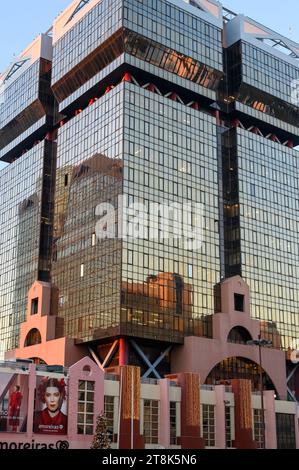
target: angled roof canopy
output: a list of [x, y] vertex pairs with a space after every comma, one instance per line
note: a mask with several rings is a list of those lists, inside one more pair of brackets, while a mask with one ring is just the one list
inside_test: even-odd
[[257, 39], [264, 43], [281, 51], [294, 58], [298, 59], [299, 57], [299, 53], [298, 53], [285, 42], [282, 39], [276, 38], [277, 39], [271, 38], [257, 37]]
[[90, 0], [81, 0], [78, 4], [77, 6], [67, 21], [66, 24], [70, 22], [84, 6], [90, 2]]
[[26, 58], [14, 63], [8, 71], [6, 75], [5, 74], [4, 82], [5, 82], [11, 78], [25, 63], [30, 59], [28, 58]]

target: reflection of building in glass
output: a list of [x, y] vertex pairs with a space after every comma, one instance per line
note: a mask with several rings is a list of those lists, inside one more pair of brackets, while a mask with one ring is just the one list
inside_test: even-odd
[[183, 278], [177, 274], [167, 273], [160, 273], [157, 275], [150, 275], [144, 283], [132, 284], [128, 282], [123, 282], [122, 287], [122, 310], [127, 313], [127, 325], [125, 326], [127, 333], [136, 336], [142, 335], [162, 339], [180, 341], [182, 337], [192, 331], [201, 336], [206, 332], [203, 329], [207, 323], [202, 321], [193, 319], [193, 287], [191, 283], [184, 283]]
[[73, 167], [68, 166], [60, 169], [57, 175], [57, 189], [56, 208], [54, 224], [53, 279], [56, 284], [60, 286], [59, 314], [64, 320], [64, 335], [80, 339], [93, 338], [97, 330], [117, 327], [119, 323], [120, 306], [119, 285], [120, 281], [121, 243], [118, 239], [109, 239], [99, 240], [96, 234], [96, 207], [100, 204], [109, 201], [117, 210], [118, 196], [122, 191], [123, 168], [121, 160], [109, 158], [99, 154], [92, 157]]

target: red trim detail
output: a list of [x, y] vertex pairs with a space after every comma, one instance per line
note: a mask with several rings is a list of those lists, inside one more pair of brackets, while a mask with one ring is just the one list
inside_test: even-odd
[[123, 78], [122, 81], [126, 81], [132, 83], [132, 78], [131, 74], [127, 72], [128, 73], [125, 73]]
[[177, 93], [173, 92], [171, 92], [168, 97], [170, 99], [174, 101], [177, 101]]
[[144, 88], [147, 90], [155, 93], [156, 92], [156, 88], [154, 84], [150, 83]]
[[197, 102], [193, 102], [191, 106], [191, 108], [196, 109], [194, 110], [199, 110], [200, 108], [199, 103]]
[[241, 125], [240, 121], [238, 119], [234, 119], [232, 122], [232, 126], [237, 128], [238, 127], [242, 127], [239, 125]]

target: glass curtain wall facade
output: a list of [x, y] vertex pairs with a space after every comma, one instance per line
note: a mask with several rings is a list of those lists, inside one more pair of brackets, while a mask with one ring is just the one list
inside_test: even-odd
[[186, 240], [177, 238], [180, 221], [169, 226], [168, 236], [164, 238], [163, 234], [157, 234], [157, 240], [148, 236], [147, 226], [144, 237], [124, 240], [123, 245], [122, 272], [122, 322], [128, 335], [163, 339], [167, 341], [178, 341], [185, 335], [211, 335], [208, 317], [214, 310], [213, 287], [220, 277], [218, 221], [219, 215], [217, 177], [216, 127], [214, 118], [129, 83], [125, 83], [124, 150], [124, 194], [132, 204], [140, 203], [144, 205], [149, 216], [148, 225], [153, 228], [155, 220], [150, 210], [152, 204], [164, 204], [169, 207], [177, 203], [185, 211], [187, 204], [202, 204], [203, 227], [202, 244], [198, 250], [186, 249]]
[[[298, 335], [298, 172], [297, 151], [291, 147], [298, 144], [298, 105], [291, 102], [291, 82], [299, 77], [295, 59], [272, 54], [270, 47], [238, 36], [223, 51], [223, 26], [220, 6], [212, 2], [218, 16], [179, 0], [118, 0], [114, 2], [100, 0], [86, 3], [80, 10], [68, 8], [55, 20], [53, 28], [53, 63], [48, 54], [27, 62], [25, 56], [9, 70], [4, 91], [5, 99], [0, 108], [0, 158], [11, 165], [0, 172], [1, 230], [0, 258], [1, 336], [6, 350], [16, 345], [19, 324], [24, 318], [27, 291], [35, 278], [52, 281], [59, 287], [59, 316], [64, 319], [63, 334], [82, 342], [111, 341], [118, 335], [181, 344], [185, 335], [211, 336], [211, 314], [215, 312], [214, 289], [224, 271], [227, 277], [240, 274], [250, 286], [252, 316], [261, 320], [262, 336], [272, 340], [274, 347], [287, 348]], [[202, 242], [198, 248], [190, 250], [179, 236], [175, 217], [165, 238], [151, 212], [153, 204], [201, 206]], [[147, 219], [144, 234], [134, 237], [118, 237], [120, 197], [129, 205], [142, 204]], [[98, 234], [112, 228], [116, 230], [116, 238], [101, 238]], [[157, 236], [151, 239], [150, 228], [156, 229]], [[215, 109], [215, 101], [220, 106], [220, 115]], [[196, 220], [190, 216], [190, 224], [193, 228]], [[221, 249], [224, 233], [224, 254]]]
[[294, 64], [287, 61], [287, 59], [283, 60], [266, 51], [260, 49], [254, 45], [243, 41], [239, 41], [225, 51], [228, 70], [228, 88], [229, 100], [235, 99], [241, 103], [276, 118], [298, 127], [299, 117], [298, 107], [291, 103], [292, 89], [292, 82], [298, 79], [299, 74], [298, 69]]
[[0, 237], [1, 241], [0, 246], [1, 273], [0, 277], [1, 323], [0, 335], [3, 349], [8, 350], [18, 346], [18, 330], [20, 322], [25, 321], [25, 316], [27, 304], [27, 293], [34, 281], [38, 278], [39, 266], [39, 257], [42, 185], [43, 177], [43, 167], [44, 141], [21, 158], [0, 172], [0, 210], [1, 216]]
[[[73, 93], [73, 98], [82, 104], [79, 88], [84, 86], [86, 97], [98, 96], [85, 110], [83, 106], [58, 131], [56, 194], [54, 225], [53, 282], [60, 287], [59, 316], [64, 318], [64, 334], [85, 341], [123, 335], [181, 343], [185, 334], [211, 335], [210, 315], [214, 310], [213, 286], [220, 280], [219, 241], [219, 210], [217, 176], [217, 139], [215, 118], [209, 113], [195, 110], [181, 102], [145, 89], [142, 85], [150, 81], [150, 75], [143, 70], [143, 62], [166, 70], [184, 79], [215, 90], [222, 74], [221, 27], [202, 19], [195, 8], [180, 8], [176, 2], [154, 1], [144, 3], [126, 0], [113, 3], [99, 2], [75, 22], [73, 26], [56, 40], [54, 31], [53, 89], [63, 114], [64, 100]], [[198, 251], [184, 249], [182, 240], [176, 238], [177, 227], [172, 227], [168, 239], [149, 240], [148, 236], [137, 238], [99, 240], [95, 229], [100, 220], [97, 206], [108, 201], [117, 211], [120, 194], [128, 204], [143, 204], [148, 213], [151, 204], [201, 204], [203, 208], [203, 245]], [[120, 59], [121, 68], [115, 69], [113, 61], [124, 52], [141, 60], [141, 69], [134, 70], [142, 84], [121, 82], [126, 68], [124, 55]], [[102, 70], [102, 82], [88, 92], [88, 82], [96, 71]], [[112, 84], [105, 76], [105, 65], [113, 74]], [[106, 85], [115, 86], [109, 93], [103, 94]], [[95, 39], [98, 27], [102, 33]], [[171, 86], [164, 83], [161, 88]]]
[[0, 161], [10, 163], [0, 173], [0, 302], [0, 338], [1, 352], [17, 347], [19, 338], [19, 326], [25, 319], [28, 291], [35, 280], [50, 281], [50, 256], [52, 240], [53, 184], [55, 168], [55, 141], [49, 131], [52, 130], [54, 107], [54, 101], [50, 86], [51, 82], [51, 39], [45, 35], [40, 35], [14, 62], [3, 75], [0, 96]]
[[84, 340], [91, 340], [106, 334], [110, 328], [110, 335], [117, 334], [120, 322], [121, 239], [113, 239], [100, 240], [96, 235], [96, 226], [99, 218], [96, 214], [96, 207], [103, 203], [110, 203], [117, 209], [118, 195], [122, 194], [123, 178], [123, 85], [120, 85], [97, 101], [93, 106], [89, 107], [62, 127], [58, 133], [56, 191], [54, 225], [53, 276], [53, 282], [60, 287], [59, 315], [65, 320], [64, 335]]
[[249, 285], [251, 294], [251, 315], [261, 320], [261, 335], [272, 342], [274, 347], [286, 349], [296, 342], [299, 334], [298, 236], [299, 180], [298, 151], [292, 148], [298, 143], [299, 107], [292, 98], [292, 88], [294, 80], [299, 79], [299, 65], [293, 57], [274, 52], [257, 46], [253, 39], [251, 45], [248, 39], [242, 39], [229, 47], [225, 52], [227, 71], [226, 79], [228, 95], [227, 102], [234, 101], [234, 108], [241, 113], [234, 112], [234, 129], [224, 132], [222, 139], [225, 228], [226, 268], [226, 276], [240, 274]]

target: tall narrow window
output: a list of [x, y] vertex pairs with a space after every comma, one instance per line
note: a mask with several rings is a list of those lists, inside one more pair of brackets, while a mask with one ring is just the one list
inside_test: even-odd
[[32, 299], [31, 304], [31, 315], [36, 315], [38, 312], [38, 298], [34, 298], [36, 299]]
[[158, 438], [159, 416], [159, 402], [156, 400], [144, 400], [144, 438], [146, 444], [158, 444]]
[[77, 430], [78, 434], [93, 435], [94, 404], [94, 382], [90, 381], [84, 381], [79, 381], [78, 394], [78, 403], [77, 426]]
[[215, 409], [214, 405], [203, 404], [202, 407], [202, 432], [203, 438], [205, 442], [206, 447], [215, 447]]
[[257, 443], [259, 449], [264, 449], [265, 445], [263, 431], [262, 414], [262, 410], [260, 409], [255, 409], [253, 410], [254, 430], [254, 439]]
[[244, 312], [244, 295], [238, 294], [234, 294], [234, 301], [235, 311]]
[[84, 266], [85, 268], [84, 264], [81, 264], [80, 269], [80, 277], [83, 278], [84, 276]]
[[129, 265], [133, 265], [133, 251], [131, 250], [127, 250], [127, 262]]
[[114, 430], [114, 396], [104, 396], [104, 411], [107, 422], [107, 429], [111, 442], [113, 442]]
[[228, 404], [226, 407], [225, 405], [225, 432], [226, 444], [226, 448], [231, 448], [232, 446], [232, 438], [231, 419], [231, 408]]
[[177, 417], [176, 406], [176, 402], [170, 402], [170, 445], [177, 445]]

